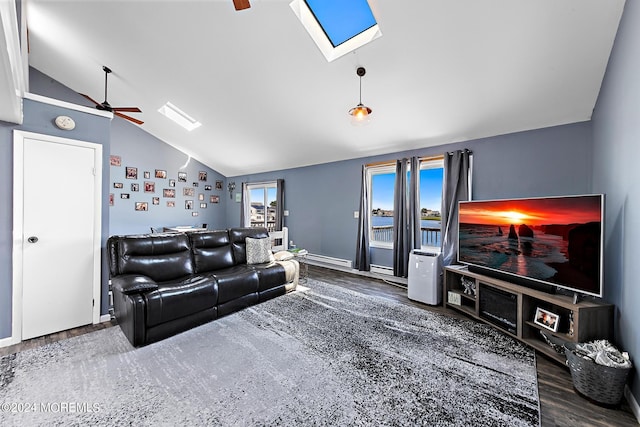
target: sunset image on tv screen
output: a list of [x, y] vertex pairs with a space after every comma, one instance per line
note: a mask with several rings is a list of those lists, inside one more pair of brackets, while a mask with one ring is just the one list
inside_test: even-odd
[[459, 206], [459, 258], [461, 262], [497, 270], [594, 294], [600, 294], [602, 199], [601, 195], [462, 202]]

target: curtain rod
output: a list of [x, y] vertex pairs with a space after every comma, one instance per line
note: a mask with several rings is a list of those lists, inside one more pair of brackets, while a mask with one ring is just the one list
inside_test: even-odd
[[[391, 166], [395, 165], [396, 161], [394, 160], [388, 160], [386, 161], [382, 161], [365, 164], [365, 167], [384, 166]], [[436, 155], [434, 156], [430, 156], [418, 157], [419, 161], [440, 160], [444, 159], [444, 155]]]
[[[469, 153], [469, 154], [473, 154], [472, 150], [466, 149], [461, 150], [459, 151], [465, 151]], [[446, 154], [452, 155], [456, 152], [454, 151], [450, 152], [449, 152]]]

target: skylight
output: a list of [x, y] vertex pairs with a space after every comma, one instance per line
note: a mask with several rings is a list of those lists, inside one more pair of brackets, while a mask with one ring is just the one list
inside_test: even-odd
[[292, 0], [290, 6], [325, 57], [330, 62], [345, 54], [361, 47], [382, 35], [367, 0]]
[[161, 107], [158, 111], [165, 116], [189, 131], [201, 126], [201, 123], [191, 117], [183, 111], [168, 101], [166, 104]]

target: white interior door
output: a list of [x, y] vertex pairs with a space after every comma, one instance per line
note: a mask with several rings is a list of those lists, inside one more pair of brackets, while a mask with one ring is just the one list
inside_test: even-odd
[[100, 168], [96, 164], [101, 155], [96, 157], [96, 144], [76, 145], [44, 138], [23, 138], [22, 182], [23, 186], [22, 222], [22, 328], [21, 335], [23, 340], [92, 323], [94, 316], [94, 289], [96, 278], [99, 284], [99, 253], [96, 249], [96, 242], [100, 234], [96, 232], [100, 195], [97, 172]]

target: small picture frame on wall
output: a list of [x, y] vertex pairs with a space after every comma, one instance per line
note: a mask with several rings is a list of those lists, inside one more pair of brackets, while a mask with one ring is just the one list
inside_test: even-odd
[[187, 182], [187, 173], [185, 172], [178, 172], [178, 181], [181, 182]]
[[135, 210], [138, 211], [148, 211], [148, 202], [135, 202]]
[[215, 182], [215, 186], [216, 190], [222, 190], [223, 188], [223, 181], [219, 180], [216, 180]]
[[123, 183], [115, 182], [113, 184], [113, 188], [120, 189], [124, 188], [123, 187]]
[[189, 187], [185, 187], [184, 189], [183, 187], [183, 196], [187, 196], [192, 197], [194, 196], [195, 192], [194, 188]]
[[169, 187], [175, 187], [176, 183], [176, 180], [174, 179], [169, 179]]
[[138, 177], [137, 167], [131, 167], [127, 166], [125, 169], [125, 175], [126, 179], [137, 179]]
[[204, 201], [205, 199], [204, 195], [203, 193], [199, 193], [198, 196], [198, 200], [200, 201]]
[[198, 187], [199, 185], [199, 183], [197, 182], [193, 182], [192, 186], [194, 187]]
[[155, 205], [159, 205], [160, 203], [160, 198], [158, 197], [153, 197], [152, 200], [152, 204]]
[[126, 193], [121, 193], [120, 196], [121, 199], [128, 199], [130, 198], [130, 194]]
[[109, 206], [114, 206], [114, 200], [115, 198], [113, 193], [110, 193], [109, 196]]
[[534, 318], [534, 323], [542, 327], [550, 330], [557, 333], [560, 317], [559, 315], [538, 307], [537, 306]]
[[219, 196], [217, 195], [211, 195], [210, 198], [210, 203], [214, 203], [215, 204], [219, 203]]
[[207, 181], [207, 172], [205, 171], [199, 171], [198, 176], [199, 181]]
[[166, 170], [160, 170], [156, 169], [155, 172], [155, 178], [165, 179], [167, 178], [167, 174]]
[[154, 193], [155, 191], [155, 182], [147, 181], [145, 181], [144, 184], [144, 192], [149, 193]]
[[167, 207], [171, 207], [171, 208], [175, 207], [175, 201], [167, 201], [166, 205]]
[[185, 203], [185, 209], [188, 210], [192, 210], [193, 208], [193, 200], [186, 200]]
[[192, 211], [192, 216], [195, 217], [196, 217], [200, 214], [196, 211], [194, 211], [193, 213]]
[[202, 209], [206, 209], [207, 207], [207, 203], [200, 203], [200, 208]]
[[163, 190], [163, 197], [166, 198], [175, 198], [175, 189], [171, 188], [166, 188], [164, 189]]
[[134, 192], [138, 192], [139, 190], [139, 184], [137, 183], [132, 183], [131, 186], [131, 191]]
[[121, 157], [117, 155], [110, 155], [110, 166], [114, 166], [119, 167], [121, 166]]
[[212, 190], [212, 186], [210, 185], [205, 185], [204, 188], [205, 191], [209, 191]]
[[144, 171], [144, 174], [143, 172], [144, 179], [150, 179], [151, 175], [149, 171]]

